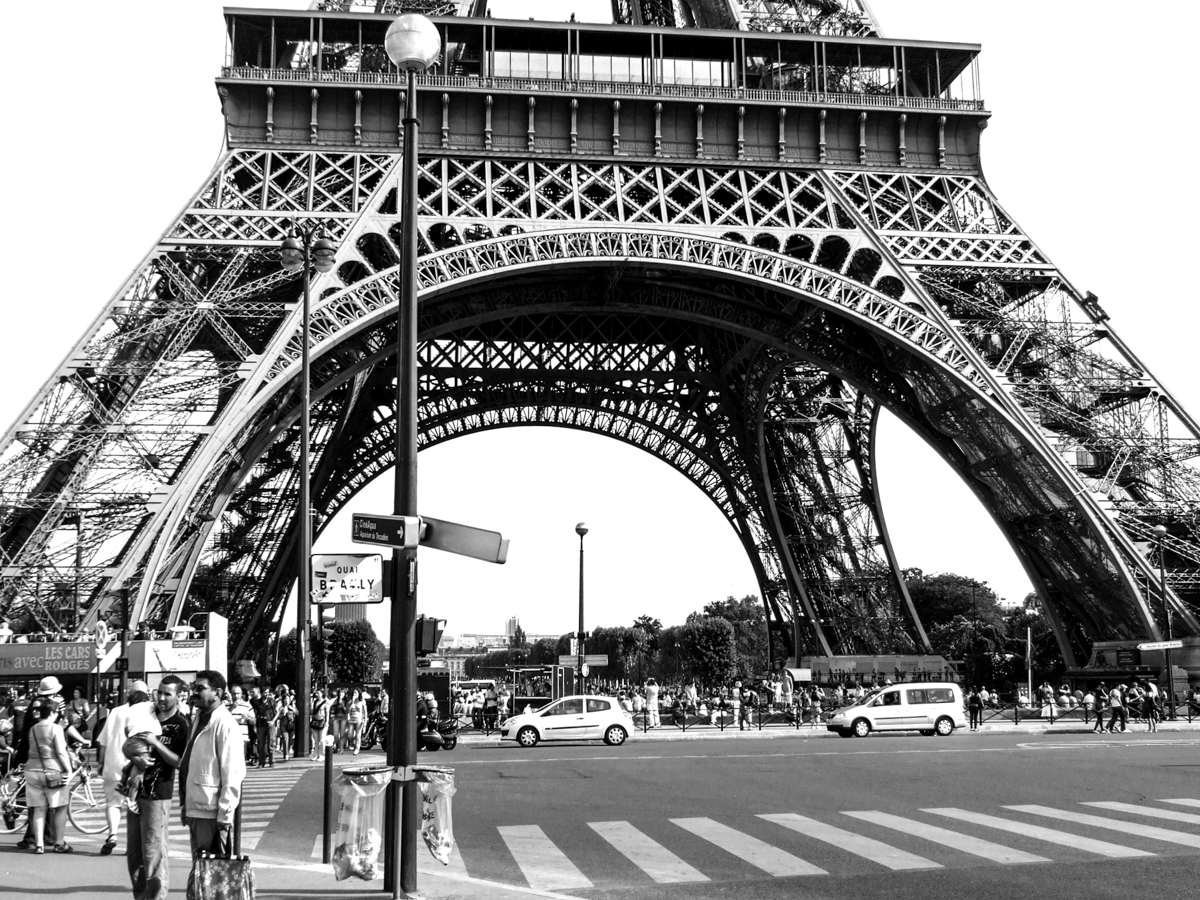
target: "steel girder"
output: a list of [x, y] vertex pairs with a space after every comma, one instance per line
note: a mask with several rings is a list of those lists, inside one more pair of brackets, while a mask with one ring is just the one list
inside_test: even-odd
[[[870, 477], [870, 410], [885, 405], [922, 433], [980, 495], [1044, 594], [1068, 658], [1093, 638], [1157, 634], [1156, 614], [1142, 592], [1155, 582], [1148, 528], [1166, 522], [1168, 581], [1185, 630], [1195, 632], [1200, 563], [1196, 425], [1112, 331], [1095, 299], [1075, 292], [974, 176], [920, 171], [851, 171], [679, 162], [479, 158], [431, 153], [421, 159], [422, 339], [434, 374], [483, 330], [492, 370], [515, 370], [514, 346], [495, 327], [533, 329], [544, 346], [558, 345], [558, 382], [546, 357], [541, 380], [512, 386], [510, 402], [482, 415], [478, 400], [501, 386], [439, 395], [437, 375], [429, 374], [430, 440], [547, 417], [610, 434], [645, 429], [638, 445], [660, 453], [714, 497], [752, 554], [765, 596], [780, 623], [793, 615], [803, 591], [815, 596], [811, 617], [836, 620], [834, 646], [865, 647], [851, 621], [885, 621], [889, 635], [919, 641], [919, 623], [889, 619], [902, 595]], [[273, 148], [229, 152], [175, 224], [104, 311], [0, 444], [6, 606], [52, 622], [45, 585], [81, 578], [85, 614], [98, 614], [106, 585], [137, 584], [139, 615], [183, 614], [188, 585], [207, 585], [201, 597], [237, 607], [241, 621], [268, 621], [288, 581], [281, 562], [295, 505], [294, 442], [297, 288], [267, 253], [295, 215], [320, 218], [340, 244], [337, 273], [319, 281], [314, 323], [317, 441], [333, 459], [388, 353], [395, 217], [393, 154]], [[683, 394], [656, 401], [647, 360], [667, 346], [681, 359], [704, 357], [712, 382], [688, 416], [677, 416]], [[550, 265], [566, 263], [597, 273], [601, 298], [536, 297]], [[611, 413], [637, 396], [587, 380], [602, 360], [646, 394], [641, 418]], [[326, 517], [358, 488], [330, 481]], [[660, 344], [663, 320], [702, 331]], [[725, 443], [720, 452], [697, 453], [702, 424]], [[798, 407], [814, 422], [768, 424]], [[816, 395], [798, 385], [825, 379]]]

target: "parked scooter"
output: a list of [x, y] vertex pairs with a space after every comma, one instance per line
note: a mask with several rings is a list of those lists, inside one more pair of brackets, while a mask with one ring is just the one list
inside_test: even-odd
[[452, 715], [441, 716], [437, 710], [431, 710], [429, 719], [431, 724], [443, 740], [443, 749], [449, 751], [456, 747], [458, 739], [458, 718]]

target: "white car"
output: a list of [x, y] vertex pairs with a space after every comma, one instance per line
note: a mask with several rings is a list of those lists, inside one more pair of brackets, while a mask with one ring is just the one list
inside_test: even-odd
[[915, 683], [887, 687], [871, 694], [855, 704], [836, 710], [827, 721], [827, 730], [836, 732], [843, 737], [865, 737], [873, 731], [915, 730], [926, 735], [948, 736], [957, 728], [967, 727], [960, 685], [949, 682]]
[[501, 739], [515, 741], [523, 747], [532, 747], [541, 741], [568, 741], [601, 740], [612, 746], [622, 745], [633, 729], [632, 717], [621, 708], [617, 700], [612, 697], [588, 695], [573, 695], [556, 700], [538, 710], [513, 716], [506, 720], [501, 729]]

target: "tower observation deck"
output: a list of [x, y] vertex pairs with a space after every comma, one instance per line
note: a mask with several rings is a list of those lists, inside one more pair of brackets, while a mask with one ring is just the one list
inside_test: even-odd
[[1077, 291], [992, 194], [980, 168], [980, 139], [989, 115], [979, 86], [979, 45], [886, 38], [864, 0], [613, 0], [613, 24], [494, 20], [482, 0], [326, 0], [307, 10], [226, 9], [227, 53], [217, 79], [226, 143], [215, 169], [0, 444], [0, 547], [6, 556], [0, 610], [60, 629], [64, 611], [41, 587], [82, 571], [84, 624], [110, 609], [113, 587], [132, 589], [136, 618], [173, 623], [210, 608], [230, 617], [239, 657], [276, 631], [295, 573], [300, 347], [299, 279], [280, 268], [276, 247], [296, 219], [320, 222], [338, 249], [334, 270], [316, 279], [312, 331], [313, 498], [317, 530], [392, 462], [401, 83], [382, 46], [392, 16], [409, 10], [430, 14], [443, 40], [442, 64], [419, 80], [420, 446], [486, 430], [534, 423], [588, 430], [643, 448], [690, 479], [725, 516], [752, 563], [773, 628], [786, 655], [922, 651], [930, 647], [892, 548], [875, 481], [877, 416], [887, 408], [918, 433], [959, 473], [995, 520], [1035, 585], [1069, 666], [1086, 661], [1092, 642], [1162, 637], [1169, 605], [1176, 634], [1200, 636], [1200, 428], [1127, 346], [1094, 296]]

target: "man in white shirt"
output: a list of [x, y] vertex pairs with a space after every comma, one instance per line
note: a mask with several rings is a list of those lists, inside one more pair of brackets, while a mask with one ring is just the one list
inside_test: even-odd
[[6, 619], [0, 618], [0, 643], [8, 643], [13, 637], [14, 633]]
[[142, 731], [161, 735], [148, 687], [144, 681], [136, 680], [129, 685], [128, 702], [114, 707], [109, 713], [97, 742], [105, 748], [102, 769], [108, 835], [100, 850], [100, 855], [110, 855], [117, 846], [117, 838], [125, 797], [118, 791], [123, 769], [127, 761], [122, 748], [127, 737]]

